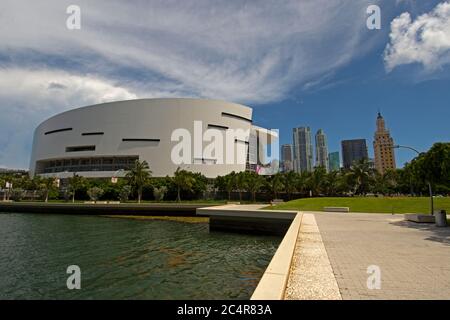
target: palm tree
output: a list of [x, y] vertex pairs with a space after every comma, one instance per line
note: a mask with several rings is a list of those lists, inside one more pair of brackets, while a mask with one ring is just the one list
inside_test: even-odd
[[86, 185], [86, 180], [85, 178], [74, 173], [73, 176], [68, 179], [69, 189], [72, 195], [72, 203], [76, 202], [75, 201], [76, 196], [76, 192], [81, 189]]
[[233, 170], [232, 172], [228, 174], [225, 176], [224, 177], [225, 188], [228, 194], [228, 200], [231, 200], [231, 193], [234, 189], [236, 185], [236, 179], [237, 181], [236, 174]]
[[375, 170], [371, 169], [368, 160], [364, 158], [356, 162], [352, 165], [348, 174], [352, 182], [354, 187], [353, 189], [355, 194], [360, 194], [364, 195], [369, 191], [370, 185], [373, 179], [374, 171]]
[[340, 183], [341, 183], [340, 179], [341, 177], [339, 171], [332, 171], [325, 175], [322, 185], [322, 186], [324, 193], [328, 196], [334, 196], [338, 194], [338, 190], [340, 189]]
[[383, 195], [388, 195], [392, 194], [397, 186], [397, 175], [396, 171], [392, 170], [388, 170], [383, 174], [376, 172], [374, 176], [373, 183], [373, 191], [377, 193], [381, 193]]
[[40, 179], [40, 183], [39, 188], [44, 192], [44, 196], [45, 202], [48, 202], [49, 194], [50, 191], [55, 189], [56, 187], [56, 182], [55, 178], [50, 177], [48, 178], [44, 178]]
[[310, 174], [309, 181], [310, 190], [311, 190], [313, 195], [316, 196], [320, 195], [323, 191], [323, 189], [327, 173], [325, 168], [321, 166], [315, 168], [313, 172]]
[[265, 183], [265, 179], [261, 176], [254, 172], [246, 172], [247, 189], [252, 195], [252, 199], [254, 203], [256, 200], [256, 192], [258, 192]]
[[275, 200], [276, 199], [278, 198], [278, 192], [282, 190], [283, 186], [283, 176], [281, 173], [277, 173], [271, 177], [269, 181], [269, 187], [273, 194]]
[[130, 185], [137, 191], [138, 197], [138, 203], [141, 203], [142, 193], [143, 187], [148, 181], [151, 176], [151, 172], [148, 164], [145, 160], [141, 162], [137, 159], [132, 167], [128, 173], [127, 171], [126, 177]]
[[309, 190], [310, 182], [310, 173], [305, 171], [297, 175], [296, 184], [296, 188], [300, 193], [304, 194]]
[[181, 200], [181, 190], [190, 191], [191, 191], [194, 185], [195, 181], [195, 179], [191, 173], [185, 170], [180, 170], [179, 166], [174, 174], [174, 176], [172, 180], [174, 184], [177, 188], [177, 201], [180, 202]]
[[289, 171], [283, 174], [283, 183], [284, 189], [288, 196], [288, 200], [291, 200], [291, 194], [297, 190], [296, 184], [297, 184], [298, 175], [296, 172], [292, 171]]
[[242, 201], [242, 192], [245, 191], [247, 184], [245, 171], [241, 171], [243, 172], [239, 172], [236, 176], [236, 186], [239, 193], [239, 200]]

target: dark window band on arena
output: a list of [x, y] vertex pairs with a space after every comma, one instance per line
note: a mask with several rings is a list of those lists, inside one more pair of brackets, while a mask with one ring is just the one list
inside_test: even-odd
[[51, 160], [42, 160], [37, 162], [36, 173], [40, 174], [64, 172], [81, 172], [98, 171], [102, 172], [122, 170], [130, 170], [139, 158], [138, 156], [112, 156], [108, 157], [68, 158]]
[[252, 120], [245, 117], [229, 113], [225, 112], [222, 112], [222, 116], [230, 117], [233, 118], [246, 121], [252, 123]]
[[125, 142], [129, 141], [127, 142], [133, 141], [150, 142], [160, 142], [160, 139], [153, 139], [137, 138], [125, 138], [121, 140]]
[[248, 145], [249, 143], [249, 141], [242, 140], [238, 139], [235, 139], [235, 143], [236, 142], [244, 143]]
[[100, 135], [104, 135], [104, 132], [86, 132], [81, 134], [83, 135], [81, 136], [85, 136]]
[[89, 145], [91, 146], [76, 146], [66, 147], [66, 152], [74, 152], [91, 151], [95, 151], [96, 147], [93, 145]]
[[58, 129], [50, 131], [45, 132], [44, 134], [47, 135], [60, 132], [69, 131], [73, 130], [73, 128], [61, 128], [63, 129]]
[[226, 126], [217, 125], [213, 124], [208, 124], [208, 128], [211, 129], [217, 129], [226, 130], [230, 128]]

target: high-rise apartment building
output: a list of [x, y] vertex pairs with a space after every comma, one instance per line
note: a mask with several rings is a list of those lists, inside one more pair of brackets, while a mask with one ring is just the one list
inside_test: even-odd
[[386, 129], [384, 119], [379, 112], [376, 122], [376, 126], [377, 128], [374, 137], [373, 148], [374, 146], [375, 164], [375, 168], [379, 173], [384, 174], [387, 170], [391, 170], [396, 168], [395, 156], [394, 151], [394, 143], [393, 139], [390, 135], [390, 131]]
[[293, 171], [293, 162], [292, 145], [290, 144], [283, 144], [281, 147], [281, 168], [282, 172], [284, 172]]
[[354, 162], [364, 159], [369, 160], [368, 153], [367, 144], [365, 139], [354, 139], [352, 140], [343, 140], [341, 143], [342, 147], [343, 163], [344, 168], [348, 169], [352, 166]]
[[293, 128], [293, 153], [294, 167], [294, 171], [299, 172], [311, 172], [313, 169], [313, 150], [311, 134], [311, 129], [308, 127]]
[[329, 168], [330, 172], [335, 171], [339, 171], [340, 169], [340, 153], [338, 152], [331, 152], [333, 153], [329, 153]]
[[329, 172], [329, 166], [328, 149], [327, 138], [323, 130], [319, 129], [316, 134], [315, 136], [316, 158], [316, 167], [321, 167], [325, 168], [326, 171]]

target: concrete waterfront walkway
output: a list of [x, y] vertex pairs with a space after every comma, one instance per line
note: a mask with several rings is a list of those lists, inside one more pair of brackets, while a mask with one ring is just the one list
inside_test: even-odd
[[292, 260], [290, 273], [286, 289], [284, 298], [288, 300], [309, 300], [313, 299], [336, 300], [341, 300], [341, 295], [329, 259], [313, 214], [304, 213], [297, 238], [297, 242]]
[[280, 223], [280, 218], [287, 219], [289, 227], [279, 247], [252, 296], [252, 300], [281, 299], [345, 299], [450, 299], [450, 228], [439, 228], [432, 224], [421, 224], [405, 221], [403, 215], [355, 213], [305, 212], [284, 212], [280, 210], [261, 210], [261, 205], [226, 205], [228, 206], [198, 209], [203, 214], [217, 215], [228, 219], [241, 215], [250, 218], [251, 226], [261, 219], [274, 218], [267, 223]]
[[285, 292], [284, 299], [289, 300], [341, 300], [341, 295], [332, 268], [315, 219], [314, 215], [309, 213], [304, 213], [297, 240], [291, 266], [289, 278]]
[[[431, 224], [420, 224], [404, 221], [402, 215], [351, 213], [315, 213], [314, 215], [341, 295], [343, 299], [450, 299], [450, 228], [439, 228]], [[368, 271], [369, 265], [379, 267], [381, 281], [379, 289], [369, 284], [372, 289], [368, 289]]]

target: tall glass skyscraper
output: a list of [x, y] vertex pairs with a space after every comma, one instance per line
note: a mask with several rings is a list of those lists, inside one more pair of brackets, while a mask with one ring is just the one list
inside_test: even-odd
[[331, 152], [333, 153], [329, 153], [329, 170], [332, 171], [339, 171], [340, 169], [340, 153], [338, 152]]
[[293, 164], [292, 145], [290, 144], [283, 144], [281, 147], [281, 170], [284, 172], [293, 171]]
[[329, 164], [328, 151], [327, 138], [323, 130], [319, 129], [316, 134], [315, 136], [316, 156], [316, 167], [321, 167], [325, 168], [326, 172], [329, 172]]
[[354, 162], [364, 159], [369, 160], [368, 153], [367, 144], [365, 139], [355, 139], [351, 140], [342, 140], [342, 146], [343, 162], [344, 168], [348, 169], [352, 166]]
[[294, 167], [294, 171], [299, 172], [311, 172], [313, 169], [313, 148], [312, 144], [311, 131], [310, 127], [300, 127], [293, 129], [293, 139]]

